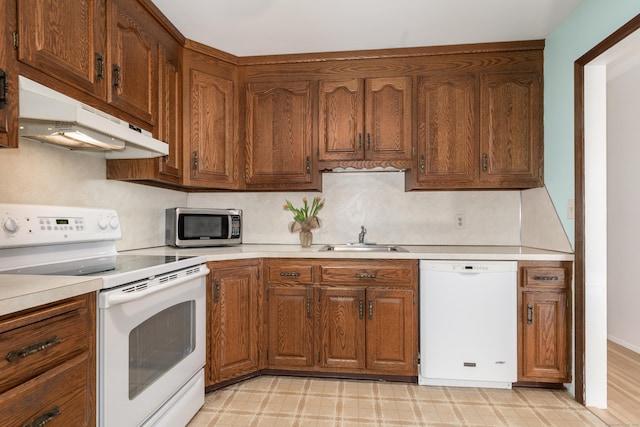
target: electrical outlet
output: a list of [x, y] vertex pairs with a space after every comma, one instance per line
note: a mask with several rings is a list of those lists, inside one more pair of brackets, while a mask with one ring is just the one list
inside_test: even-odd
[[567, 209], [567, 219], [574, 220], [575, 218], [575, 199], [570, 199], [568, 200]]
[[455, 217], [455, 228], [458, 229], [464, 229], [466, 224], [465, 215], [463, 214], [456, 214]]

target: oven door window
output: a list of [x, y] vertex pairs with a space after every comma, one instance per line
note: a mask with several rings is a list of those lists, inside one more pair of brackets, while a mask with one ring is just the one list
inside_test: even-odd
[[194, 351], [196, 344], [195, 311], [195, 301], [186, 301], [170, 307], [156, 314], [133, 329], [129, 335], [129, 400], [133, 399], [163, 375]]

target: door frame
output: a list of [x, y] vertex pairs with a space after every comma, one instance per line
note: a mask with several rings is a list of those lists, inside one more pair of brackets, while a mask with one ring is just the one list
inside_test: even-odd
[[585, 405], [585, 352], [586, 346], [585, 323], [586, 290], [585, 285], [585, 143], [584, 100], [585, 66], [631, 34], [640, 29], [640, 13], [625, 24], [574, 62], [574, 118], [575, 208], [575, 271], [574, 275], [575, 285], [575, 330], [574, 334], [575, 344], [575, 398], [581, 404]]

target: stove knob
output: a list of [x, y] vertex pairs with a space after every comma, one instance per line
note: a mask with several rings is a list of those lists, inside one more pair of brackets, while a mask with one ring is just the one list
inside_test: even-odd
[[119, 222], [117, 217], [112, 217], [109, 223], [109, 224], [112, 229], [117, 229], [119, 226]]
[[106, 218], [102, 217], [101, 217], [98, 222], [98, 225], [100, 229], [104, 230], [108, 227], [109, 223], [109, 222]]
[[10, 233], [16, 233], [20, 227], [20, 226], [17, 220], [13, 218], [9, 217], [4, 222], [3, 226], [4, 230]]

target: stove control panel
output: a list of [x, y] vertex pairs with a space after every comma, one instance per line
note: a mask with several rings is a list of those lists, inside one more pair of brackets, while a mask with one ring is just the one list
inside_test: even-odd
[[118, 216], [115, 210], [77, 207], [11, 204], [0, 204], [0, 248], [86, 242], [91, 242], [108, 240], [113, 241], [121, 238], [121, 231]]

